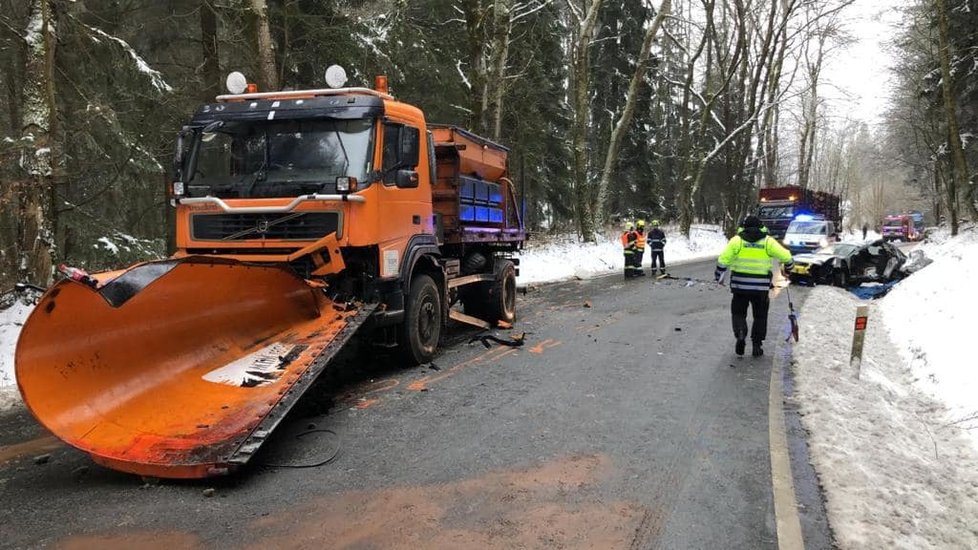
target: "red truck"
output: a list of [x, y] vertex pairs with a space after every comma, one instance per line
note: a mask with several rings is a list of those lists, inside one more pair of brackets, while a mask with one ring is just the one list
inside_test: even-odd
[[779, 240], [783, 238], [790, 223], [799, 215], [809, 215], [819, 219], [835, 222], [836, 226], [841, 225], [840, 198], [829, 193], [807, 189], [795, 186], [765, 188], [759, 189], [759, 201], [757, 209], [757, 215], [768, 229], [770, 234]]
[[921, 239], [921, 233], [914, 217], [909, 214], [901, 214], [897, 215], [889, 215], [884, 218], [882, 226], [882, 235], [885, 241], [890, 241], [900, 240], [903, 241], [915, 241]]

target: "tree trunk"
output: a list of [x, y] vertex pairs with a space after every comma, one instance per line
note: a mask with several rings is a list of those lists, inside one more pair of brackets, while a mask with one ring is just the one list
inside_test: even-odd
[[266, 91], [278, 90], [278, 83], [274, 47], [270, 30], [267, 7], [265, 0], [250, 0], [251, 13], [255, 19], [255, 43], [257, 48], [259, 76], [259, 86], [261, 90]]
[[951, 71], [950, 62], [951, 56], [949, 38], [946, 0], [935, 0], [938, 18], [940, 63], [942, 75], [942, 85], [945, 115], [947, 124], [951, 171], [948, 187], [955, 193], [953, 202], [949, 206], [954, 210], [950, 212], [954, 221], [952, 225], [952, 235], [957, 235], [957, 225], [958, 207], [957, 192], [965, 192], [969, 198], [968, 203], [973, 217], [978, 218], [974, 203], [970, 198], [968, 168], [964, 155], [957, 115], [957, 106], [953, 88], [954, 76]]
[[26, 39], [27, 47], [22, 105], [21, 138], [25, 146], [21, 160], [25, 175], [18, 187], [18, 225], [19, 277], [26, 282], [45, 286], [51, 281], [54, 235], [54, 212], [52, 208], [55, 172], [53, 148], [56, 129], [56, 114], [54, 108], [54, 60], [56, 40], [56, 29], [53, 10], [48, 0], [32, 0]]
[[487, 99], [487, 71], [485, 51], [486, 45], [485, 25], [486, 9], [483, 5], [482, 0], [466, 0], [463, 5], [468, 39], [468, 51], [470, 71], [468, 77], [470, 92], [471, 127], [480, 135], [486, 135], [487, 125], [486, 121]]
[[203, 67], [202, 68], [202, 100], [206, 102], [214, 101], [215, 96], [221, 94], [221, 75], [219, 57], [218, 20], [214, 5], [214, 0], [204, 0], [200, 7], [200, 19]]
[[590, 0], [585, 17], [580, 23], [579, 31], [573, 46], [572, 81], [573, 97], [572, 101], [574, 116], [572, 136], [573, 141], [575, 210], [579, 235], [587, 242], [595, 241], [594, 198], [588, 180], [589, 159], [587, 146], [590, 106], [589, 98], [590, 86], [590, 49], [602, 0]]
[[598, 223], [602, 220], [607, 209], [608, 189], [617, 164], [618, 156], [622, 142], [634, 115], [639, 90], [648, 67], [649, 60], [651, 56], [651, 48], [663, 20], [668, 14], [671, 9], [671, 0], [663, 0], [653, 21], [646, 31], [640, 53], [627, 91], [625, 104], [620, 118], [613, 127], [602, 173], [598, 186], [598, 194], [597, 207], [595, 212]]
[[493, 39], [491, 53], [491, 69], [487, 89], [489, 109], [492, 119], [492, 138], [498, 142], [501, 138], [501, 129], [503, 102], [505, 91], [506, 68], [508, 60], [510, 41], [512, 26], [511, 4], [510, 0], [495, 0], [494, 9], [494, 20]]

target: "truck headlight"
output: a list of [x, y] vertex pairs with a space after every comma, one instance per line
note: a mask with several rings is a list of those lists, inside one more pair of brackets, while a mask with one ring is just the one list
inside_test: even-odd
[[829, 245], [827, 238], [823, 237], [819, 240], [819, 248], [823, 248]]
[[171, 189], [173, 197], [180, 197], [184, 195], [185, 191], [184, 183], [181, 181], [176, 181], [172, 183]]

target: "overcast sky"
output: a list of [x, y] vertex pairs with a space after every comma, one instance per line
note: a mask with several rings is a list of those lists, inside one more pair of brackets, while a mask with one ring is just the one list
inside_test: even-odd
[[827, 86], [819, 92], [831, 100], [831, 112], [837, 116], [847, 116], [873, 123], [879, 122], [885, 109], [891, 79], [889, 70], [893, 62], [886, 43], [892, 39], [895, 26], [899, 23], [901, 16], [899, 8], [908, 4], [908, 0], [856, 0], [854, 4], [847, 7], [845, 12], [848, 21], [847, 28], [856, 41], [846, 49], [837, 51], [830, 60], [823, 74], [828, 75], [827, 82], [834, 86]]

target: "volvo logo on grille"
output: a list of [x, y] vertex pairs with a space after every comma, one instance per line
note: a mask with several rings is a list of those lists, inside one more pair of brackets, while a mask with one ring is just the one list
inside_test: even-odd
[[269, 226], [269, 222], [266, 220], [260, 220], [256, 226], [256, 232], [260, 234], [264, 234], [268, 232]]

